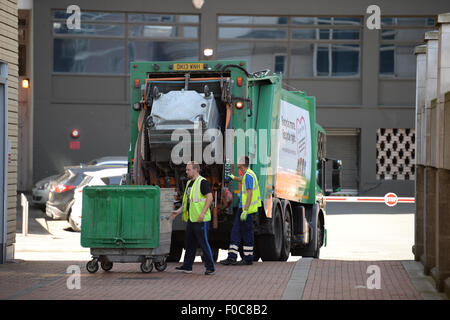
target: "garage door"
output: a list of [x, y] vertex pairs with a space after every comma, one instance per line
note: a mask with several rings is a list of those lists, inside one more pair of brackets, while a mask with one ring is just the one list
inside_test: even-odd
[[[339, 193], [357, 194], [358, 190], [359, 170], [359, 129], [326, 129], [327, 133], [326, 150], [327, 158], [330, 158], [342, 160], [343, 164], [342, 177], [342, 191]], [[330, 188], [331, 186], [331, 180], [330, 182]]]

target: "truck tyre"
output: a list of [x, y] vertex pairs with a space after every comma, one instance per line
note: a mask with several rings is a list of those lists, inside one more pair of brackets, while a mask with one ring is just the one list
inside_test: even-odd
[[273, 235], [260, 235], [258, 240], [258, 244], [260, 249], [259, 252], [260, 256], [263, 261], [279, 261], [281, 254], [283, 243], [283, 219], [281, 209], [281, 207], [274, 202], [275, 208], [273, 218]]
[[283, 219], [284, 220], [283, 229], [283, 242], [279, 261], [287, 261], [288, 258], [290, 253], [291, 247], [292, 226], [291, 219], [291, 213], [289, 205], [288, 207], [287, 205], [286, 210]]
[[299, 255], [303, 257], [310, 257], [318, 259], [320, 256], [320, 249], [323, 243], [324, 227], [322, 221], [319, 217], [319, 215], [316, 216], [314, 215], [310, 224], [310, 231], [311, 239], [308, 245], [304, 248], [297, 248], [292, 252], [296, 254], [294, 255]]

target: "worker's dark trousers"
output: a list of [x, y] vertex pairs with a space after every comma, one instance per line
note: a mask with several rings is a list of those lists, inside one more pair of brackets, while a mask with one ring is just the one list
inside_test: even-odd
[[204, 262], [206, 269], [211, 271], [215, 270], [213, 254], [210, 246], [208, 242], [207, 234], [209, 225], [209, 221], [207, 222], [192, 222], [189, 220], [186, 227], [185, 244], [186, 249], [184, 259], [183, 267], [187, 269], [191, 270], [195, 259], [196, 251], [199, 244], [202, 249], [204, 256]]
[[243, 240], [243, 251], [244, 255], [243, 260], [247, 262], [253, 261], [254, 238], [253, 215], [255, 214], [248, 214], [246, 221], [241, 221], [240, 218], [242, 211], [240, 207], [235, 217], [234, 225], [232, 227], [230, 243], [228, 254], [228, 258], [236, 261], [238, 252], [241, 239]]

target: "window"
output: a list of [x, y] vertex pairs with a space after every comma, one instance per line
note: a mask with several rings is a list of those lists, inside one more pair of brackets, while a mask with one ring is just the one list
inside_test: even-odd
[[416, 61], [414, 53], [414, 48], [423, 43], [425, 32], [433, 30], [434, 26], [434, 19], [426, 17], [418, 18], [386, 17], [381, 19], [382, 27], [380, 34], [380, 76], [385, 77], [394, 77], [415, 78], [416, 68]]
[[93, 73], [123, 73], [124, 69], [124, 46], [122, 40], [92, 39], [85, 39], [79, 38], [75, 39], [67, 38], [55, 38], [53, 43], [54, 47], [54, 66], [53, 70], [56, 72]]
[[[250, 72], [254, 72], [264, 70], [270, 66], [271, 72], [275, 72], [275, 63], [278, 56], [287, 54], [287, 47], [283, 44], [275, 43], [259, 42], [255, 43], [251, 42], [222, 42], [224, 43], [219, 43], [218, 52], [219, 59], [226, 59], [247, 60], [247, 67]], [[282, 67], [279, 64], [278, 67]]]
[[122, 176], [112, 176], [114, 177], [109, 177], [109, 181], [108, 185], [119, 185], [122, 179]]
[[269, 67], [271, 71], [277, 73], [281, 72], [288, 78], [331, 77], [358, 77], [360, 72], [360, 48], [361, 18], [353, 17], [342, 18], [326, 17], [300, 17], [248, 16], [218, 16], [218, 22], [219, 54], [220, 58], [232, 59], [237, 58], [249, 61], [248, 70], [254, 72]]
[[413, 129], [381, 128], [377, 130], [376, 158], [376, 178], [379, 180], [415, 180], [415, 169], [414, 165], [415, 161], [415, 130]]
[[66, 11], [54, 10], [52, 14], [53, 44], [53, 71], [66, 73], [99, 74], [124, 74], [129, 72], [130, 61], [155, 60], [180, 60], [184, 59], [197, 60], [199, 55], [198, 35], [199, 27], [199, 15], [167, 15], [136, 13], [98, 12], [81, 11], [81, 24], [79, 29], [69, 29], [65, 21], [70, 15]]
[[309, 18], [303, 17], [292, 18], [291, 45], [291, 54], [292, 60], [290, 64], [290, 78], [305, 77], [358, 77], [360, 73], [360, 46], [361, 18], [349, 18], [317, 17]]
[[128, 41], [128, 51], [129, 61], [161, 61], [184, 60], [198, 60], [198, 49], [199, 51], [198, 43], [194, 42], [178, 42], [156, 41], [133, 41]]
[[274, 72], [277, 73], [284, 73], [285, 71], [286, 59], [286, 55], [284, 54], [282, 55], [275, 55], [274, 68]]
[[129, 24], [128, 29], [128, 62], [135, 61], [160, 61], [183, 60], [198, 60], [199, 56], [199, 44], [198, 40], [199, 24], [199, 17], [195, 15], [168, 15], [146, 14], [128, 14], [128, 20]]

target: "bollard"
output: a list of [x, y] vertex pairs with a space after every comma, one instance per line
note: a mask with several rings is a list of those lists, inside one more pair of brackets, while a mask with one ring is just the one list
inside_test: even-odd
[[23, 236], [27, 236], [28, 234], [28, 210], [29, 206], [28, 201], [25, 195], [22, 192], [21, 197], [22, 215], [22, 232]]

